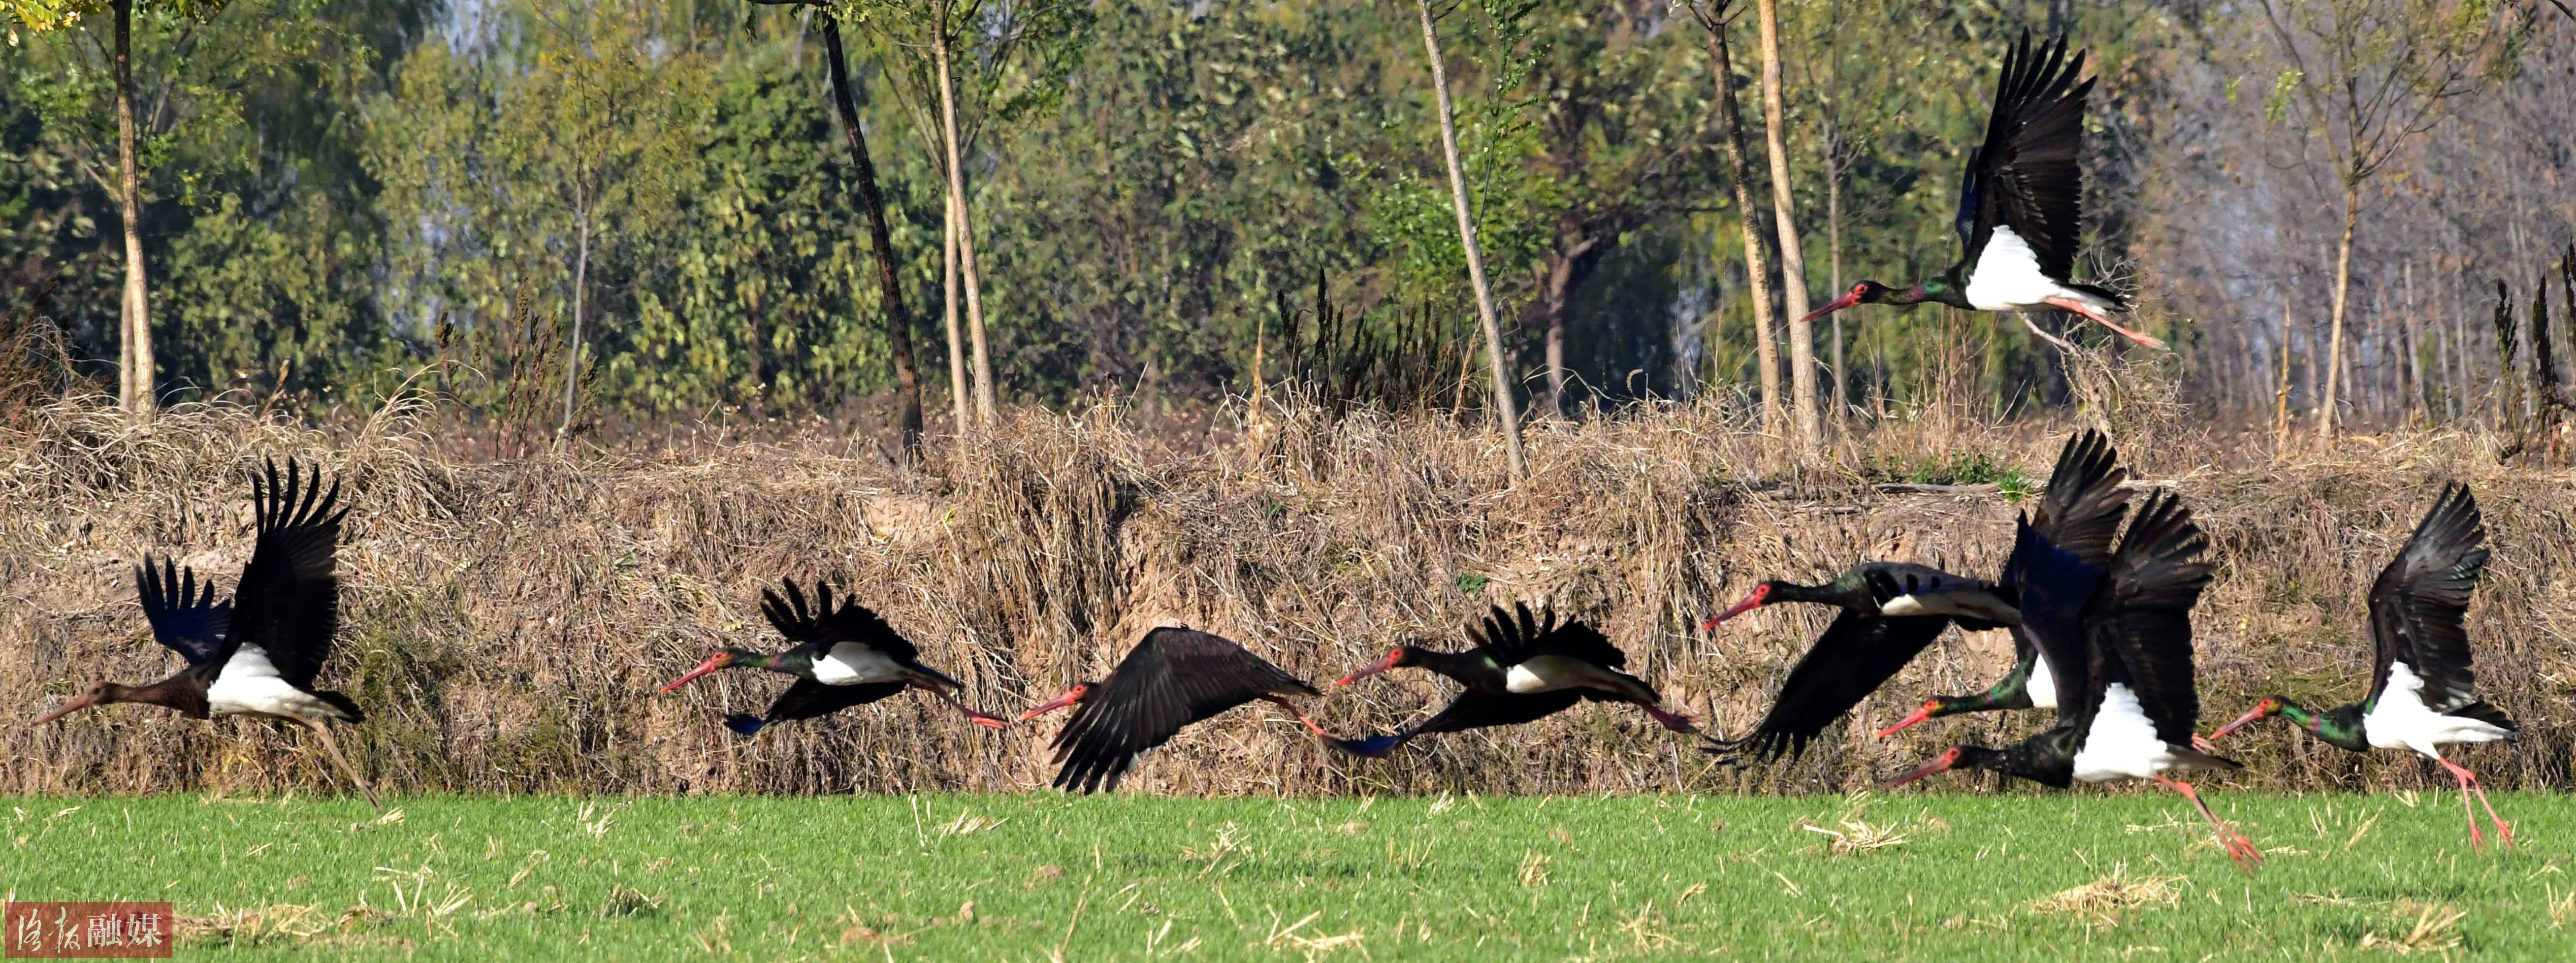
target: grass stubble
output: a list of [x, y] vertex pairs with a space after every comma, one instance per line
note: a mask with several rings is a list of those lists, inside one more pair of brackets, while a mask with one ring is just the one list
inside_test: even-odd
[[2512, 793], [2497, 801], [2518, 822], [2519, 850], [2472, 852], [2447, 793], [2368, 796], [2226, 793], [2219, 805], [2270, 857], [2259, 875], [2241, 875], [2178, 801], [2159, 794], [1914, 794], [1748, 798], [1674, 795], [1221, 800], [1026, 794], [821, 797], [411, 797], [380, 817], [349, 798], [18, 797], [0, 802], [0, 887], [17, 899], [169, 899], [176, 905], [182, 959], [868, 959], [1517, 960], [1678, 958], [1926, 960], [2198, 959], [2371, 960], [2400, 956], [2503, 961], [2562, 960], [2576, 943], [2576, 892], [2563, 843], [2576, 803], [2556, 794]]

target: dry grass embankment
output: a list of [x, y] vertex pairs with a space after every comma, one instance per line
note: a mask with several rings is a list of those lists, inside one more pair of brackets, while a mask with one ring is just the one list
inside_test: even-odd
[[[940, 454], [917, 472], [837, 455], [847, 440], [728, 446], [686, 464], [635, 458], [451, 463], [418, 425], [395, 416], [328, 434], [236, 406], [178, 407], [140, 431], [93, 407], [67, 403], [40, 410], [0, 436], [1, 704], [26, 719], [93, 678], [157, 679], [177, 661], [146, 641], [127, 566], [145, 551], [169, 551], [229, 586], [249, 547], [245, 472], [265, 455], [312, 458], [349, 480], [355, 501], [342, 554], [347, 628], [328, 678], [368, 706], [361, 761], [396, 790], [643, 792], [997, 790], [1043, 785], [1049, 722], [987, 734], [917, 695], [739, 741], [718, 725], [720, 711], [758, 711], [784, 680], [743, 672], [667, 696], [653, 690], [718, 644], [775, 645], [754, 604], [759, 586], [786, 574], [830, 577], [878, 608], [986, 706], [1015, 709], [1101, 671], [1149, 627], [1177, 622], [1227, 635], [1320, 684], [1404, 641], [1443, 641], [1486, 604], [1541, 599], [1600, 624], [1671, 699], [1727, 731], [1746, 726], [1823, 619], [1818, 613], [1766, 612], [1706, 636], [1697, 623], [1763, 576], [1811, 579], [1865, 557], [1915, 559], [1986, 572], [2001, 559], [2015, 506], [1996, 493], [1884, 494], [1873, 481], [1914, 466], [1984, 464], [2043, 476], [2068, 425], [1993, 428], [1941, 417], [1891, 423], [1851, 442], [1863, 454], [1797, 471], [1778, 467], [1778, 447], [1714, 405], [1668, 406], [1530, 428], [1533, 479], [1510, 487], [1492, 433], [1439, 417], [1321, 419], [1313, 409], [1275, 407], [1219, 444], [1183, 448], [1134, 428], [1116, 405], [1061, 415], [1021, 412], [977, 459]], [[2496, 557], [2470, 616], [2486, 693], [2524, 724], [2522, 744], [2464, 756], [2495, 787], [2568, 785], [2576, 629], [2576, 486], [2567, 474], [2498, 469], [2490, 436], [2443, 432], [2352, 440], [2336, 458], [2277, 463], [2167, 415], [2110, 419], [2140, 476], [2179, 487], [2213, 534], [2223, 569], [2198, 618], [2207, 724], [2272, 690], [2328, 704], [2360, 696], [2369, 663], [2361, 596], [2445, 476], [2469, 479], [2487, 513]], [[1890, 744], [1865, 739], [1929, 693], [1972, 691], [2000, 673], [2009, 643], [1992, 635], [1944, 642], [1802, 761], [1773, 772], [1728, 773], [1631, 710], [1588, 706], [1533, 727], [1438, 739], [1381, 764], [1333, 758], [1267, 706], [1191, 731], [1141, 766], [1131, 787], [1181, 793], [1473, 792], [1842, 789], [1895, 770], [1950, 740], [2001, 740], [2040, 723], [2030, 716], [1935, 723]], [[253, 794], [332, 784], [328, 767], [292, 739], [252, 738], [266, 723], [199, 724], [125, 707], [20, 735], [0, 756], [0, 793], [221, 789]], [[2251, 768], [2234, 782], [2282, 788], [2449, 785], [2441, 773], [2399, 757], [2361, 758], [2267, 729], [2230, 740]], [[1383, 730], [1447, 699], [1442, 683], [1413, 678], [1327, 694], [1319, 718], [1344, 730]]]

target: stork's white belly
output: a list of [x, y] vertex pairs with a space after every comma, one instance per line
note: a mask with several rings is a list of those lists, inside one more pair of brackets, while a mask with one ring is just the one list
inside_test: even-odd
[[828, 685], [843, 686], [891, 681], [902, 676], [903, 668], [875, 648], [851, 643], [838, 643], [824, 656], [815, 661], [813, 674], [816, 681]]
[[1990, 592], [1974, 590], [1922, 595], [1911, 594], [1896, 596], [1881, 604], [1881, 615], [1892, 617], [1904, 617], [1934, 615], [1972, 618], [2006, 624], [2019, 624], [2020, 616], [2017, 609], [2004, 603]]
[[1963, 294], [1972, 306], [1982, 311], [2001, 311], [2040, 307], [2046, 299], [2064, 292], [2063, 287], [2042, 273], [2032, 247], [2008, 227], [1997, 226], [1972, 267]]
[[2034, 653], [2033, 667], [2025, 685], [2026, 694], [2035, 708], [2050, 709], [2058, 708], [2057, 684], [2045, 653]]
[[2073, 777], [2082, 781], [2098, 783], [2127, 778], [2145, 779], [2154, 777], [2174, 767], [2178, 760], [2167, 743], [2156, 736], [2154, 726], [2137, 697], [2126, 684], [2113, 683], [2107, 687], [2102, 703], [2074, 760]]
[[2439, 744], [2495, 741], [2510, 736], [2507, 731], [2481, 720], [2435, 713], [2422, 701], [2423, 680], [2404, 661], [2391, 662], [2387, 685], [2363, 721], [2364, 732], [2371, 746], [2392, 749], [2411, 749], [2429, 757], [2439, 758]]
[[1603, 669], [1585, 661], [1559, 656], [1539, 656], [1512, 666], [1506, 671], [1506, 689], [1516, 694], [1528, 694], [1571, 688], [1620, 689], [1617, 680]]
[[326, 702], [283, 681], [269, 656], [259, 645], [243, 644], [224, 664], [207, 693], [209, 715], [218, 716], [255, 714], [320, 719], [339, 718], [341, 713]]

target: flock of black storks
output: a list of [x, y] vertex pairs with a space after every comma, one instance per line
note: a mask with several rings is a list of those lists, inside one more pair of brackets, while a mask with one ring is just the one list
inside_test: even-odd
[[[2370, 627], [2376, 649], [2372, 685], [2364, 700], [2320, 713], [2273, 695], [2205, 739], [2198, 737], [2191, 611], [2214, 573], [2205, 536], [2177, 495], [2154, 490], [2131, 516], [2126, 473], [2104, 435], [2088, 431], [2068, 440], [2035, 511], [2019, 518], [2012, 549], [1992, 581], [1898, 562], [1864, 562], [1824, 585], [1763, 581], [1707, 628], [1768, 604], [1828, 605], [1838, 613], [1787, 675], [1771, 708], [1741, 737], [1706, 739], [1705, 750], [1735, 765], [1794, 758], [1949, 629], [2010, 631], [2017, 658], [2003, 679], [1982, 694], [1933, 697], [1878, 737], [1948, 714], [2005, 709], [2052, 708], [2055, 724], [2008, 747], [1957, 745], [1887, 784], [1892, 787], [1955, 768], [1983, 769], [2057, 787], [2151, 779], [2189, 798], [2240, 866], [2260, 863], [2260, 851], [2218, 818], [2180, 773], [2241, 768], [2212, 744], [2242, 726], [2277, 714], [2335, 747], [2410, 749], [2439, 763], [2459, 781], [2473, 845], [2484, 845], [2472, 795], [2508, 847], [2513, 837], [2469, 770], [2441, 757], [2440, 746], [2512, 738], [2514, 721], [2476, 696], [2463, 615], [2488, 557], [2481, 514], [2465, 486], [2449, 484], [2369, 592]], [[1338, 681], [1343, 687], [1396, 668], [1423, 668], [1457, 682], [1460, 694], [1436, 715], [1394, 733], [1352, 740], [1333, 736], [1289, 700], [1320, 695], [1315, 688], [1230, 640], [1186, 628], [1154, 628], [1103, 681], [1085, 681], [1019, 717], [1074, 710], [1053, 741], [1056, 787], [1083, 792], [1114, 788], [1136, 759], [1196, 723], [1257, 700], [1281, 705], [1327, 745], [1356, 757], [1377, 758], [1422, 735], [1534, 722], [1587, 700], [1632, 703], [1673, 732], [1697, 732], [1691, 718], [1665, 709], [1653, 686], [1626, 671], [1626, 654], [1591, 625], [1518, 606], [1495, 609], [1467, 633], [1474, 647], [1453, 653], [1405, 645]], [[342, 516], [338, 487], [292, 463], [252, 478], [256, 540], [231, 601], [216, 603], [214, 585], [167, 559], [135, 566], [136, 589], [155, 637], [187, 662], [176, 676], [144, 686], [97, 683], [37, 721], [111, 703], [158, 704], [194, 718], [247, 714], [308, 726], [344, 774], [378, 807], [382, 800], [335, 743], [328, 722], [362, 722], [365, 713], [348, 696], [314, 687], [338, 629], [335, 548]], [[756, 668], [795, 678], [763, 716], [729, 715], [725, 725], [746, 738], [777, 722], [814, 718], [918, 688], [952, 705], [972, 724], [1001, 729], [1008, 721], [965, 705], [958, 680], [920, 663], [916, 647], [872, 610], [818, 582], [810, 593], [791, 579], [762, 593], [762, 612], [792, 647], [772, 654], [727, 646], [662, 688], [666, 692], [725, 669]]]
[[[2206, 537], [2171, 492], [2149, 493], [2132, 519], [2127, 477], [2106, 438], [2090, 431], [2068, 441], [2035, 513], [2019, 520], [2012, 549], [1992, 581], [1905, 563], [1868, 562], [1821, 586], [1766, 580], [1707, 627], [1766, 605], [1807, 602], [1839, 610], [1751, 731], [1703, 747], [1734, 764], [1793, 758], [1950, 628], [2011, 632], [2015, 665], [1985, 693], [1934, 697], [1880, 736], [1958, 712], [2053, 709], [2054, 725], [2009, 747], [1954, 746], [1890, 786], [1957, 768], [1984, 769], [2056, 787], [2145, 778], [2173, 788], [2195, 804], [2241, 867], [2259, 863], [2261, 852], [2216, 817], [2180, 772], [2240, 768], [2211, 744], [2246, 724], [2277, 714], [2339, 748], [2406, 748], [2437, 761], [2484, 805], [2474, 774], [2440, 756], [2440, 746], [2511, 738], [2515, 723], [2475, 695], [2463, 615], [2487, 557], [2480, 513], [2465, 487], [2448, 486], [2368, 598], [2377, 660], [2365, 700], [2320, 713], [2274, 695], [2205, 739], [2198, 737], [2190, 611], [2213, 576]], [[1334, 737], [1290, 702], [1318, 690], [1229, 640], [1184, 628], [1153, 629], [1102, 682], [1082, 682], [1021, 718], [1072, 708], [1052, 745], [1060, 789], [1113, 789], [1137, 758], [1190, 725], [1259, 699], [1285, 707], [1324, 743], [1357, 757], [1381, 757], [1420, 736], [1536, 721], [1587, 700], [1634, 703], [1671, 731], [1697, 731], [1626, 668], [1626, 655], [1592, 626], [1517, 607], [1492, 610], [1459, 653], [1402, 645], [1339, 684], [1399, 668], [1425, 668], [1461, 686], [1447, 708], [1397, 733], [1353, 740]], [[351, 782], [381, 807], [377, 794], [336, 745], [327, 723], [365, 717], [349, 697], [313, 687], [337, 633], [338, 488], [290, 463], [251, 480], [258, 519], [254, 551], [228, 603], [170, 559], [136, 566], [136, 586], [155, 637], [188, 663], [178, 675], [146, 686], [94, 685], [38, 721], [120, 701], [161, 705], [194, 718], [249, 714], [308, 726]], [[2080, 217], [2083, 54], [2068, 59], [2063, 38], [2033, 49], [2026, 36], [2008, 54], [1985, 138], [1963, 179], [1957, 227], [1967, 253], [1958, 265], [1905, 291], [1864, 280], [1813, 316], [1864, 304], [1940, 303], [1979, 311], [2070, 310], [2150, 347], [2158, 342], [2113, 323], [2120, 296], [2070, 279]], [[663, 688], [668, 691], [727, 668], [755, 668], [795, 677], [763, 716], [729, 715], [725, 725], [746, 738], [777, 722], [814, 718], [918, 688], [948, 702], [974, 724], [1000, 729], [1007, 721], [965, 705], [958, 680], [920, 663], [916, 647], [871, 610], [819, 583], [809, 593], [792, 579], [762, 594], [763, 613], [792, 647], [773, 654], [725, 647]], [[2486, 806], [2501, 844], [2511, 845], [2510, 827]], [[2472, 843], [2484, 844], [2474, 809], [2469, 809]]]

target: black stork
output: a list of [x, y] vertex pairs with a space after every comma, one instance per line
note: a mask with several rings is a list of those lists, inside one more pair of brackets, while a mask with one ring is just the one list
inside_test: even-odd
[[2441, 764], [2459, 783], [2474, 848], [2483, 843], [2469, 798], [2473, 792], [2492, 820], [2502, 846], [2512, 846], [2510, 825], [2497, 816], [2472, 772], [2440, 756], [2439, 745], [2512, 739], [2519, 729], [2509, 716], [2475, 696], [2470, 649], [2465, 630], [2465, 611], [2489, 556], [2481, 514], [2467, 487], [2448, 484], [2400, 552], [2377, 576], [2367, 602], [2376, 654], [2373, 685], [2365, 700], [2317, 713], [2281, 695], [2270, 696], [2208, 737], [2213, 742], [2238, 728], [2277, 714], [2331, 745], [2361, 753], [2376, 748], [2412, 750]]
[[212, 580], [199, 585], [193, 571], [165, 557], [157, 569], [148, 555], [135, 571], [137, 591], [156, 640], [181, 655], [188, 667], [167, 679], [138, 687], [100, 681], [35, 722], [40, 725], [85, 708], [118, 703], [156, 704], [195, 719], [245, 715], [289, 720], [311, 729], [346, 777], [380, 810], [382, 799], [337, 746], [328, 721], [362, 722], [366, 714], [346, 694], [314, 688], [316, 675], [329, 656], [338, 625], [336, 543], [346, 507], [337, 506], [338, 482], [323, 493], [318, 466], [307, 479], [292, 459], [282, 481], [273, 460], [251, 480], [257, 518], [254, 549], [238, 580], [232, 601], [216, 604]]
[[2077, 780], [2096, 784], [2125, 779], [2152, 779], [2184, 795], [2210, 824], [2232, 859], [2248, 873], [2263, 860], [2260, 851], [2216, 816], [2192, 786], [2167, 774], [2195, 769], [2238, 769], [2240, 764], [2193, 748], [2198, 703], [2193, 679], [2190, 611], [2215, 571], [2203, 558], [2208, 541], [2177, 498], [2162, 492], [2148, 498], [2106, 569], [2096, 568], [2054, 545], [2025, 520], [2019, 525], [2011, 566], [2017, 571], [2024, 624], [2061, 673], [2060, 692], [2083, 697], [2049, 729], [2000, 750], [1972, 745], [1953, 746], [1927, 764], [1885, 784], [1891, 788], [1943, 771], [1964, 768], [1989, 770], [2062, 788]]
[[[2006, 678], [1980, 697], [1946, 697], [1932, 701], [1957, 711], [2058, 706], [2056, 680], [2023, 626], [2017, 609], [2018, 583], [2010, 565], [1995, 583], [1908, 563], [1868, 562], [1823, 587], [1768, 581], [1710, 623], [1710, 627], [1758, 606], [1788, 601], [1821, 602], [1843, 610], [1790, 672], [1769, 712], [1739, 739], [1711, 739], [1705, 749], [1732, 761], [1792, 758], [1934, 642], [1946, 626], [1955, 623], [1964, 631], [2011, 628], [2016, 644], [2016, 665]], [[2071, 437], [2064, 445], [2032, 524], [2042, 535], [2076, 547], [2078, 558], [2105, 563], [2126, 510], [2125, 474], [2105, 436], [2089, 430]], [[1886, 735], [1929, 716], [1922, 710], [1879, 735]]]
[[1458, 682], [1465, 689], [1440, 713], [1401, 732], [1359, 740], [1326, 739], [1333, 746], [1362, 757], [1381, 757], [1419, 735], [1531, 722], [1568, 708], [1585, 699], [1634, 703], [1670, 731], [1697, 732], [1690, 717], [1662, 709], [1657, 692], [1644, 681], [1623, 671], [1627, 656], [1601, 633], [1580, 620], [1559, 623], [1552, 611], [1542, 618], [1521, 603], [1510, 613], [1496, 605], [1479, 626], [1467, 629], [1475, 647], [1461, 653], [1399, 645], [1378, 663], [1339, 679], [1338, 686], [1399, 667], [1422, 667]]
[[[1971, 311], [2006, 312], [2065, 310], [2080, 314], [2141, 345], [2163, 349], [2163, 341], [2119, 325], [2111, 316], [2126, 309], [2125, 299], [2110, 290], [2069, 280], [2081, 230], [2083, 112], [2094, 80], [2075, 81], [2086, 55], [2081, 51], [2069, 62], [2063, 35], [2035, 50], [2026, 31], [2005, 58], [1983, 144], [1972, 153], [1963, 178], [1955, 229], [1964, 246], [1963, 259], [1940, 274], [1903, 291], [1866, 279], [1807, 316], [1809, 321], [1860, 304], [1911, 305], [1929, 301]], [[2063, 347], [2064, 342], [2033, 325], [2024, 317], [2032, 332]]]
[[1331, 737], [1285, 698], [1292, 695], [1315, 696], [1320, 693], [1304, 682], [1226, 638], [1184, 628], [1164, 627], [1151, 630], [1103, 682], [1079, 681], [1060, 697], [1025, 712], [1022, 721], [1069, 706], [1075, 712], [1052, 741], [1053, 761], [1060, 766], [1052, 785], [1070, 791], [1113, 790], [1138, 756], [1162, 745], [1185, 727], [1258, 699], [1284, 707], [1318, 737]]
[[[2106, 436], [2095, 430], [2072, 436], [2062, 449], [2032, 524], [2039, 534], [2085, 563], [2101, 570], [2109, 567], [2117, 534], [2126, 513], [2130, 493], [2121, 487], [2127, 476]], [[1875, 734], [1881, 739], [1928, 719], [1962, 713], [2037, 708], [2056, 710], [2060, 704], [2054, 675], [2026, 627], [2010, 626], [2015, 648], [2015, 663], [2004, 678], [1984, 692], [1971, 695], [1933, 697], [1901, 721]], [[2003, 575], [2004, 590], [2018, 595], [2009, 567]]]
[[750, 737], [770, 723], [818, 717], [886, 698], [915, 686], [947, 701], [973, 723], [995, 729], [1007, 725], [1004, 719], [971, 709], [953, 693], [964, 690], [962, 682], [919, 663], [917, 647], [874, 612], [846, 596], [836, 609], [830, 585], [817, 581], [813, 605], [792, 578], [781, 580], [786, 596], [764, 587], [761, 610], [783, 637], [797, 645], [772, 655], [734, 647], [724, 647], [661, 689], [667, 693], [701, 677], [727, 668], [757, 668], [798, 678], [761, 717], [735, 713], [724, 720], [727, 727], [741, 736]]

